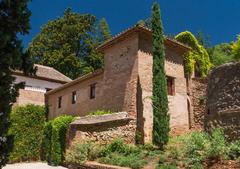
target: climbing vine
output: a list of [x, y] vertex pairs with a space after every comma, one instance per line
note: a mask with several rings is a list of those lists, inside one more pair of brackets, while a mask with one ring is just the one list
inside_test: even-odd
[[199, 44], [197, 40], [194, 35], [190, 32], [189, 31], [185, 31], [178, 34], [175, 38], [178, 41], [188, 45], [188, 46], [192, 48], [192, 51], [186, 53], [184, 58], [185, 60], [185, 69], [187, 74], [190, 75], [193, 73], [193, 72], [195, 68], [195, 72], [200, 73], [198, 74], [202, 77], [206, 77], [208, 73], [212, 66], [209, 56], [205, 48]]

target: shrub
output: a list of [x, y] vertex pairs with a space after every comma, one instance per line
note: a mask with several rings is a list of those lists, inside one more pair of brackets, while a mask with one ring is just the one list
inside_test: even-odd
[[205, 158], [205, 152], [207, 148], [208, 145], [210, 144], [209, 137], [206, 133], [202, 132], [194, 132], [190, 135], [189, 139], [186, 140], [185, 155], [186, 158], [187, 156], [187, 162], [190, 164], [201, 163]]
[[228, 148], [227, 153], [228, 157], [232, 160], [235, 160], [239, 158], [240, 156], [240, 140], [236, 141], [230, 144], [230, 146]]
[[209, 158], [213, 159], [218, 160], [223, 157], [227, 150], [226, 146], [226, 142], [223, 130], [221, 129], [216, 129], [214, 130], [213, 130], [212, 134], [210, 140], [211, 138], [210, 144], [206, 152], [207, 154], [206, 153], [207, 158]]
[[[150, 154], [155, 154], [153, 148], [153, 146], [147, 145], [146, 149], [143, 148], [143, 146], [127, 145], [129, 144], [124, 143], [124, 141], [119, 139], [117, 139], [106, 145], [95, 144], [91, 142], [76, 142], [67, 150], [66, 157], [66, 162], [69, 163], [74, 163], [81, 164], [85, 162], [87, 160], [95, 160], [101, 163], [116, 165], [126, 167], [130, 167], [136, 169], [141, 168], [147, 163], [146, 159], [150, 157]], [[150, 150], [145, 150], [148, 149]]]
[[50, 163], [54, 165], [58, 165], [63, 163], [64, 159], [66, 137], [66, 133], [68, 129], [70, 123], [73, 121], [74, 117], [65, 115], [61, 116], [60, 116], [51, 121], [47, 123], [46, 122], [44, 133], [43, 147], [42, 149], [45, 154], [43, 154], [43, 159], [47, 160]]
[[108, 114], [112, 114], [114, 112], [102, 110], [96, 110], [98, 111], [90, 112], [89, 115], [91, 116], [95, 116]]
[[92, 151], [93, 145], [93, 144], [89, 142], [77, 142], [72, 144], [74, 145], [70, 147], [71, 148], [66, 151], [66, 161], [67, 163], [78, 164], [82, 164], [86, 162], [88, 160], [91, 149]]
[[48, 121], [50, 122], [46, 122], [44, 128], [44, 135], [43, 139], [42, 144], [41, 159], [43, 160], [50, 161], [51, 159], [51, 145], [52, 129], [52, 121]]
[[44, 107], [42, 106], [34, 105], [30, 104], [25, 106], [20, 106], [14, 107], [10, 115], [10, 119], [11, 125], [9, 129], [9, 133], [8, 134], [13, 136], [14, 140], [13, 150], [12, 151], [10, 155], [10, 161], [14, 162], [21, 161], [25, 161], [38, 160], [40, 159], [41, 143], [43, 137], [43, 133], [44, 125], [46, 118], [46, 111]]

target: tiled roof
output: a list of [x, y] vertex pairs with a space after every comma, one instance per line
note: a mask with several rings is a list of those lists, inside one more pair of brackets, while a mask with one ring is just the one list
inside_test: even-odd
[[[106, 47], [110, 45], [116, 41], [120, 39], [122, 38], [120, 37], [126, 36], [132, 33], [133, 32], [140, 31], [138, 30], [144, 31], [148, 33], [151, 33], [151, 29], [148, 28], [144, 26], [136, 25], [134, 26], [129, 28], [121, 32], [114, 36], [110, 39], [105, 42], [96, 48], [99, 50], [101, 50]], [[176, 45], [182, 48], [185, 48], [187, 50], [191, 50], [191, 48], [185, 44], [182, 43], [177, 41], [177, 40], [170, 38], [165, 36], [165, 42], [168, 42], [170, 44]]]
[[[34, 78], [38, 78], [47, 80], [52, 81], [54, 81], [62, 83], [70, 82], [73, 80], [71, 79], [58, 71], [55, 69], [51, 67], [47, 66], [40, 65], [38, 64], [34, 64], [34, 67], [38, 68], [37, 69], [36, 74], [30, 77]], [[13, 72], [13, 74], [24, 75], [22, 71], [15, 70], [11, 72]]]

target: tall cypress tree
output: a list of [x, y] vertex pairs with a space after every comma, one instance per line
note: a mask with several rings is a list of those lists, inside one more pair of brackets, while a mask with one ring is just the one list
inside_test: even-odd
[[9, 114], [11, 107], [12, 103], [14, 103], [18, 94], [18, 89], [24, 84], [13, 84], [15, 78], [11, 74], [11, 70], [16, 70], [14, 69], [22, 70], [26, 73], [33, 72], [33, 65], [28, 54], [23, 52], [21, 42], [18, 38], [18, 33], [23, 35], [27, 33], [30, 27], [29, 24], [29, 18], [31, 14], [27, 7], [28, 0], [1, 0], [0, 3], [0, 58], [0, 168], [6, 164], [7, 160], [7, 156], [9, 151], [10, 141], [11, 140], [7, 135], [9, 123]]
[[153, 143], [161, 148], [168, 142], [170, 128], [169, 130], [169, 121], [168, 106], [167, 89], [167, 85], [165, 72], [164, 68], [165, 60], [164, 41], [163, 30], [160, 13], [160, 7], [158, 3], [154, 3], [152, 9], [152, 28], [153, 50], [153, 70], [152, 68], [153, 74], [153, 98], [152, 96], [153, 112], [154, 116], [153, 119]]
[[98, 25], [99, 37], [99, 42], [100, 44], [104, 42], [112, 37], [111, 32], [109, 28], [108, 24], [105, 18], [103, 18], [99, 21]]

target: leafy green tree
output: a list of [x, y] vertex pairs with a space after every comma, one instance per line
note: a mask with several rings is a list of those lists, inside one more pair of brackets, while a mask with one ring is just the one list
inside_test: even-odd
[[240, 60], [240, 35], [237, 36], [237, 40], [232, 46], [232, 51], [234, 59], [239, 60]]
[[112, 37], [108, 24], [105, 18], [103, 18], [99, 21], [98, 25], [99, 35], [99, 42], [100, 44], [108, 40]]
[[224, 44], [220, 44], [208, 49], [208, 51], [211, 61], [214, 66], [218, 66], [223, 64], [226, 63], [233, 61], [234, 59], [232, 51], [232, 44], [228, 43], [222, 43]]
[[160, 11], [160, 7], [158, 3], [154, 3], [152, 9], [152, 26], [153, 48], [153, 96], [152, 100], [153, 104], [153, 143], [161, 148], [168, 142], [170, 129], [169, 124], [168, 104], [167, 91], [167, 85], [165, 71], [164, 67], [165, 63], [165, 56], [164, 43], [163, 28], [161, 20]]
[[95, 49], [99, 43], [98, 36], [100, 36], [101, 42], [107, 40], [104, 38], [109, 38], [110, 34], [105, 20], [100, 22], [101, 28], [98, 33], [96, 29], [96, 17], [92, 15], [88, 14], [82, 14], [76, 13], [71, 11], [71, 9], [66, 9], [63, 16], [49, 22], [41, 28], [41, 32], [34, 38], [29, 47], [30, 54], [34, 58], [37, 63], [53, 67], [68, 76], [74, 79], [78, 77], [82, 74], [91, 72], [97, 69], [102, 67], [102, 61], [103, 59], [100, 53], [99, 54]]
[[182, 43], [186, 44], [192, 48], [192, 51], [188, 52], [185, 56], [185, 69], [186, 73], [190, 76], [193, 72], [195, 68], [195, 75], [198, 76], [203, 77], [207, 76], [208, 73], [212, 66], [209, 55], [206, 49], [201, 45], [200, 45], [195, 37], [191, 32], [187, 31], [183, 32], [182, 32], [175, 36], [175, 39]]
[[196, 37], [197, 40], [199, 44], [205, 48], [206, 49], [210, 48], [211, 45], [210, 40], [210, 36], [209, 35], [205, 36], [203, 34], [201, 31], [198, 31]]
[[27, 34], [30, 27], [29, 22], [29, 18], [31, 14], [27, 7], [29, 0], [0, 0], [0, 35], [1, 39], [0, 46], [0, 169], [7, 163], [9, 152], [11, 140], [7, 134], [9, 126], [9, 114], [11, 107], [12, 103], [14, 103], [18, 94], [18, 89], [24, 85], [22, 84], [15, 84], [13, 83], [15, 79], [11, 74], [11, 70], [15, 70], [16, 69], [21, 70], [25, 73], [33, 73], [33, 65], [27, 52], [24, 54], [21, 42], [17, 35], [21, 34], [22, 35]]

